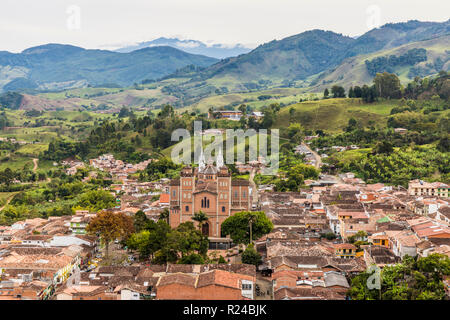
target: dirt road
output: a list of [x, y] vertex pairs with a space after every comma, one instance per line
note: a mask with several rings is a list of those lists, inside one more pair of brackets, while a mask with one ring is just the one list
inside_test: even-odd
[[38, 167], [38, 163], [39, 159], [35, 158], [33, 160], [34, 167], [33, 168], [33, 172], [37, 172], [36, 171]]
[[319, 169], [322, 162], [320, 155], [309, 147], [308, 145], [303, 142], [302, 141], [302, 145], [306, 148], [311, 152], [315, 159], [315, 167]]

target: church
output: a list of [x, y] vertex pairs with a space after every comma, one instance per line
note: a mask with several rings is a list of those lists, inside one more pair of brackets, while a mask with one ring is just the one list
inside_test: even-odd
[[181, 172], [180, 178], [171, 180], [169, 190], [169, 198], [170, 208], [169, 221], [172, 228], [176, 228], [180, 224], [184, 222], [191, 221], [196, 222], [192, 220], [194, 213], [201, 211], [205, 213], [208, 217], [208, 221], [203, 224], [202, 229], [202, 233], [212, 238], [221, 238], [221, 224], [227, 218], [237, 212], [244, 211], [249, 211], [252, 205], [252, 189], [248, 180], [242, 179], [232, 179], [229, 169], [225, 166], [221, 151], [220, 150], [216, 160], [216, 166], [211, 160], [206, 164], [202, 151], [199, 161], [199, 166], [194, 168], [190, 166], [184, 167]]

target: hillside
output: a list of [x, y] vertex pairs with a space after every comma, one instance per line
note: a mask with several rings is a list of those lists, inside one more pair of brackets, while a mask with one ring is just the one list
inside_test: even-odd
[[375, 52], [370, 54], [360, 55], [346, 59], [337, 67], [323, 73], [316, 80], [317, 84], [311, 87], [311, 91], [322, 91], [328, 86], [336, 84], [346, 87], [371, 83], [374, 75], [369, 72], [366, 61], [372, 62], [376, 59], [386, 59], [392, 56], [403, 57], [413, 50], [421, 48], [426, 50], [426, 60], [417, 62], [413, 61], [406, 61], [406, 63], [398, 63], [388, 67], [379, 66], [376, 72], [382, 72], [386, 71], [397, 74], [402, 82], [406, 83], [412, 80], [416, 76], [422, 77], [438, 73], [441, 70], [450, 70], [450, 40], [450, 35], [447, 35], [429, 40], [414, 42], [394, 48]]
[[389, 23], [384, 25], [379, 28], [372, 29], [363, 35], [357, 38], [355, 42], [349, 47], [345, 55], [349, 57], [361, 54], [365, 54], [385, 49], [397, 47], [408, 43], [420, 41], [447, 35], [450, 33], [450, 20], [441, 23], [435, 22], [423, 22], [415, 20], [401, 23]]
[[[348, 37], [329, 31], [313, 30], [279, 40], [275, 40], [260, 46], [249, 53], [237, 57], [225, 59], [203, 70], [196, 72], [189, 70], [184, 74], [185, 80], [166, 87], [166, 93], [175, 94], [183, 100], [184, 106], [196, 103], [205, 97], [230, 93], [239, 93], [264, 90], [279, 87], [309, 88], [317, 85], [324, 75], [332, 72], [343, 63], [350, 63], [350, 67], [344, 66], [331, 77], [324, 80], [330, 82], [340, 80], [355, 67], [361, 68], [357, 75], [363, 84], [368, 79], [364, 74], [364, 68], [353, 62], [377, 56], [375, 52], [382, 54], [388, 54], [397, 47], [401, 53], [401, 47], [410, 44], [410, 48], [423, 46], [420, 41], [429, 40], [430, 51], [438, 50], [441, 58], [446, 59], [447, 52], [433, 44], [432, 38], [441, 43], [444, 48], [448, 48], [447, 41], [450, 28], [450, 21], [440, 23], [430, 22], [409, 21], [404, 23], [388, 24], [370, 31], [356, 39]], [[432, 70], [425, 70], [421, 76], [436, 73]], [[433, 63], [437, 58], [435, 53], [431, 51], [430, 56]], [[182, 78], [183, 74], [178, 73], [172, 78]], [[402, 77], [403, 82], [411, 78]]]
[[0, 89], [6, 90], [29, 89], [48, 90], [63, 89], [90, 85], [111, 84], [126, 86], [148, 79], [158, 79], [188, 65], [193, 65], [205, 67], [215, 63], [217, 59], [203, 56], [190, 54], [171, 47], [154, 47], [138, 50], [128, 53], [121, 53], [103, 50], [88, 50], [74, 46], [55, 44], [50, 44], [27, 49], [17, 54], [6, 52], [0, 52]]
[[[371, 120], [379, 127], [385, 127], [388, 116], [392, 108], [397, 106], [398, 102], [394, 100], [378, 102], [370, 104], [363, 103], [360, 99], [330, 99], [304, 102], [282, 108], [273, 127], [276, 128], [286, 128], [288, 123], [300, 123], [304, 128], [312, 130], [322, 130], [332, 132], [340, 132], [346, 127], [350, 118], [354, 118], [360, 123], [367, 126]], [[290, 110], [293, 107], [295, 111], [293, 117], [290, 116]]]

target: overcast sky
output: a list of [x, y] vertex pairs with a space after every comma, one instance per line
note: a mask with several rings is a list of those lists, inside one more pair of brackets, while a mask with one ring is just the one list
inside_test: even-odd
[[163, 36], [198, 40], [208, 43], [236, 44], [241, 43], [253, 47], [259, 44], [314, 29], [330, 30], [352, 36], [360, 35], [377, 25], [389, 22], [399, 22], [415, 19], [425, 21], [444, 21], [449, 19], [450, 1], [445, 0], [269, 0], [0, 0], [0, 50], [18, 52], [32, 46], [48, 43], [64, 43], [90, 48], [116, 48], [128, 44], [150, 40]]

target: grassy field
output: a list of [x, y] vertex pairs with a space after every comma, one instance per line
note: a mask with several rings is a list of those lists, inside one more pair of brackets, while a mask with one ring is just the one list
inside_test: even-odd
[[2, 156], [0, 159], [0, 170], [3, 170], [9, 167], [10, 169], [15, 170], [19, 170], [24, 168], [24, 166], [28, 166], [31, 170], [33, 167], [33, 162], [31, 157], [24, 156], [16, 154], [11, 154], [6, 156]]
[[43, 144], [47, 144], [53, 139], [58, 137], [69, 140], [77, 140], [84, 139], [88, 135], [95, 124], [107, 119], [111, 119], [114, 117], [110, 114], [102, 114], [89, 111], [68, 111], [64, 110], [58, 111], [48, 111], [36, 116], [27, 116], [26, 111], [22, 110], [7, 110], [5, 112], [8, 119], [13, 125], [0, 131], [0, 137], [6, 137], [29, 142], [38, 142]]
[[[353, 117], [359, 122], [366, 126], [371, 122], [375, 127], [385, 127], [388, 115], [393, 107], [397, 106], [398, 101], [394, 100], [377, 102], [370, 104], [364, 103], [359, 99], [342, 98], [344, 99], [330, 99], [304, 102], [282, 108], [273, 128], [285, 128], [289, 122], [300, 122], [305, 128], [315, 130], [319, 129], [331, 132], [338, 132], [344, 129], [348, 123], [348, 120]], [[296, 111], [291, 119], [290, 112], [291, 107]]]
[[[236, 104], [235, 109], [241, 104], [245, 104], [256, 110], [261, 110], [262, 106], [267, 106], [273, 103], [284, 103], [285, 105], [296, 103], [301, 99], [311, 98], [309, 94], [304, 93], [304, 89], [300, 88], [278, 88], [274, 89], [244, 93], [233, 93], [221, 95], [216, 95], [204, 98], [197, 102], [189, 106], [177, 109], [177, 112], [180, 112], [197, 110], [203, 113], [207, 112], [211, 107], [217, 110], [227, 105]], [[269, 95], [273, 97], [262, 101], [257, 98], [262, 95]]]
[[[175, 147], [182, 148], [189, 148], [189, 143], [191, 146], [192, 154], [194, 150], [194, 137], [191, 137], [191, 140], [187, 139], [180, 142], [163, 150], [161, 153], [165, 156], [170, 158], [172, 151]], [[225, 135], [224, 133], [223, 138], [226, 148], [223, 152], [224, 159], [226, 160], [226, 152], [232, 148], [235, 155], [236, 155], [237, 150], [244, 150], [242, 149], [248, 150], [249, 144], [249, 139], [246, 138], [243, 142], [237, 143], [237, 141], [230, 147], [227, 146], [225, 142]], [[204, 139], [202, 142], [203, 149], [206, 153], [208, 146], [211, 148], [211, 140]], [[281, 145], [289, 140], [284, 139], [280, 137], [279, 141]], [[267, 135], [260, 134], [260, 138], [267, 140]], [[257, 152], [259, 149], [259, 139], [258, 143]], [[193, 159], [193, 153], [190, 158]], [[249, 152], [246, 152], [247, 157]], [[270, 148], [270, 145], [267, 147]]]

